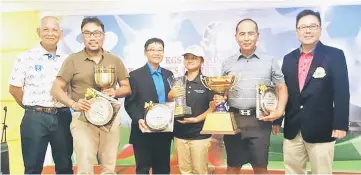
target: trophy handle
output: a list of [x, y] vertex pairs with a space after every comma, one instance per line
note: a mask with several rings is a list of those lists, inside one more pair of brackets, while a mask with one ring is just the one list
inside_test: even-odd
[[240, 81], [240, 76], [238, 75], [234, 75], [233, 77], [233, 81], [230, 87], [229, 86], [229, 90], [233, 90], [233, 89], [236, 85], [237, 84], [238, 84], [239, 79]]
[[204, 75], [200, 75], [200, 79], [203, 86], [208, 89], [211, 90], [206, 84], [208, 84], [205, 82], [208, 82], [204, 79], [206, 78], [202, 76]]

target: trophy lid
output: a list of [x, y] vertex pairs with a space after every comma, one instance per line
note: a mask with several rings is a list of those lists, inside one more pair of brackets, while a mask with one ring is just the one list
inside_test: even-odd
[[94, 72], [97, 73], [115, 73], [115, 67], [112, 65], [105, 66], [103, 65], [94, 65]]

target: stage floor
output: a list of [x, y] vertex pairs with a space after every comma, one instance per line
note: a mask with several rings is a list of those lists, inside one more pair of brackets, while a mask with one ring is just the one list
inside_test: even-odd
[[[118, 166], [116, 170], [117, 174], [135, 174], [135, 166]], [[209, 168], [209, 174], [226, 174], [226, 168], [222, 167], [215, 168], [211, 167], [213, 168]], [[46, 166], [48, 167], [44, 167], [42, 174], [55, 174], [54, 167], [52, 166]], [[181, 174], [177, 166], [172, 166], [171, 169], [171, 173], [169, 174]], [[282, 170], [269, 170], [268, 173], [271, 174], [284, 174], [284, 171]], [[253, 171], [248, 169], [244, 169], [246, 170], [242, 170], [242, 174], [253, 174]], [[94, 172], [95, 174], [99, 174], [100, 172], [100, 167], [98, 166], [94, 166]], [[357, 173], [350, 173], [336, 172], [333, 174], [359, 174]], [[74, 166], [74, 175], [76, 172], [76, 166]]]

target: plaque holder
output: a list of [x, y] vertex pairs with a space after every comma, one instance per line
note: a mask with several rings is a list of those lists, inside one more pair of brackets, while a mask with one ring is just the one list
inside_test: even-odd
[[256, 96], [256, 118], [260, 119], [268, 115], [273, 111], [277, 109], [278, 105], [278, 94], [275, 86], [274, 85], [259, 84], [256, 88], [257, 91]]
[[81, 112], [79, 117], [78, 119], [82, 121], [93, 125], [103, 130], [104, 131], [109, 132], [111, 128], [113, 125], [115, 119], [119, 113], [121, 106], [121, 102], [102, 93], [92, 88], [88, 88], [87, 90], [86, 97], [87, 100], [90, 100], [98, 98], [103, 98], [107, 100], [111, 105], [113, 109], [112, 116], [110, 120], [106, 124], [102, 125], [97, 125], [90, 122], [90, 120], [88, 120], [88, 114], [85, 112]]
[[[146, 129], [142, 129], [140, 130], [144, 133], [150, 133], [167, 132], [173, 132], [174, 126], [174, 118], [175, 102], [169, 102], [162, 104], [149, 102], [145, 104], [145, 113], [144, 120], [147, 121], [147, 115], [151, 114], [154, 115], [149, 111], [153, 110], [159, 106], [160, 107], [165, 107], [169, 108], [170, 116], [168, 121], [165, 122], [168, 122], [163, 124], [166, 125], [166, 127], [158, 130], [149, 128], [149, 127]], [[147, 123], [145, 124], [148, 126]], [[150, 117], [149, 115], [148, 117]]]

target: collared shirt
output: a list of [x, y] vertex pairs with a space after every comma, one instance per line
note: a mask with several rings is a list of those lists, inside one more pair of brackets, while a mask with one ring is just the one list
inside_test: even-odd
[[308, 72], [312, 62], [313, 58], [313, 54], [311, 53], [302, 53], [300, 56], [298, 66], [298, 74], [299, 88], [301, 92], [304, 86], [305, 81], [307, 77]]
[[[190, 117], [196, 117], [208, 110], [210, 101], [214, 100], [213, 99], [213, 92], [208, 89], [202, 84], [200, 76], [203, 74], [200, 72], [195, 79], [191, 81], [187, 80], [186, 85], [186, 102], [187, 106], [191, 107], [192, 114], [183, 116], [187, 118]], [[175, 125], [173, 133], [175, 137], [183, 139], [188, 139], [192, 140], [205, 139], [210, 137], [212, 135], [206, 134], [200, 134], [204, 124], [204, 121], [197, 123], [182, 124], [175, 120]], [[186, 73], [185, 75], [187, 75], [187, 71]]]
[[275, 84], [284, 83], [284, 76], [277, 61], [271, 57], [262, 52], [257, 48], [254, 53], [249, 57], [245, 57], [243, 54], [239, 53], [230, 57], [223, 62], [222, 67], [222, 75], [237, 75], [238, 79], [234, 87], [229, 91], [228, 98], [228, 105], [240, 109], [247, 109], [256, 107], [256, 86], [259, 84], [265, 84], [270, 85]]
[[[96, 85], [94, 77], [94, 66], [96, 65], [95, 61], [91, 60], [89, 55], [86, 53], [85, 49], [84, 49], [76, 53], [71, 54], [64, 62], [59, 72], [58, 76], [64, 78], [65, 82], [70, 84], [70, 94], [73, 100], [77, 101], [82, 98], [85, 98], [85, 95], [87, 88], [93, 88], [99, 90], [101, 89]], [[98, 64], [98, 65], [107, 66], [112, 65], [115, 69], [115, 78], [116, 82], [123, 80], [129, 77], [129, 75], [122, 62], [120, 58], [114, 55], [107, 51], [103, 51], [102, 58]], [[112, 86], [116, 89], [117, 83]]]
[[315, 46], [316, 47], [318, 43], [307, 53], [303, 52], [302, 47], [301, 45], [300, 48], [300, 52], [301, 54], [299, 58], [298, 67], [298, 76], [299, 88], [301, 92], [304, 86], [305, 81], [307, 77], [308, 72], [312, 62], [315, 50]]
[[63, 107], [66, 106], [57, 101], [51, 96], [50, 91], [53, 83], [67, 55], [62, 54], [58, 49], [55, 57], [47, 51], [39, 44], [35, 47], [18, 56], [16, 60], [9, 80], [9, 84], [18, 87], [23, 87], [23, 95], [22, 104], [29, 106], [37, 106], [35, 105], [46, 107]]
[[159, 66], [157, 70], [154, 70], [150, 64], [148, 62], [147, 64], [155, 86], [158, 97], [158, 102], [161, 103], [165, 103], [166, 101], [165, 91], [163, 78], [162, 77], [161, 67]]

